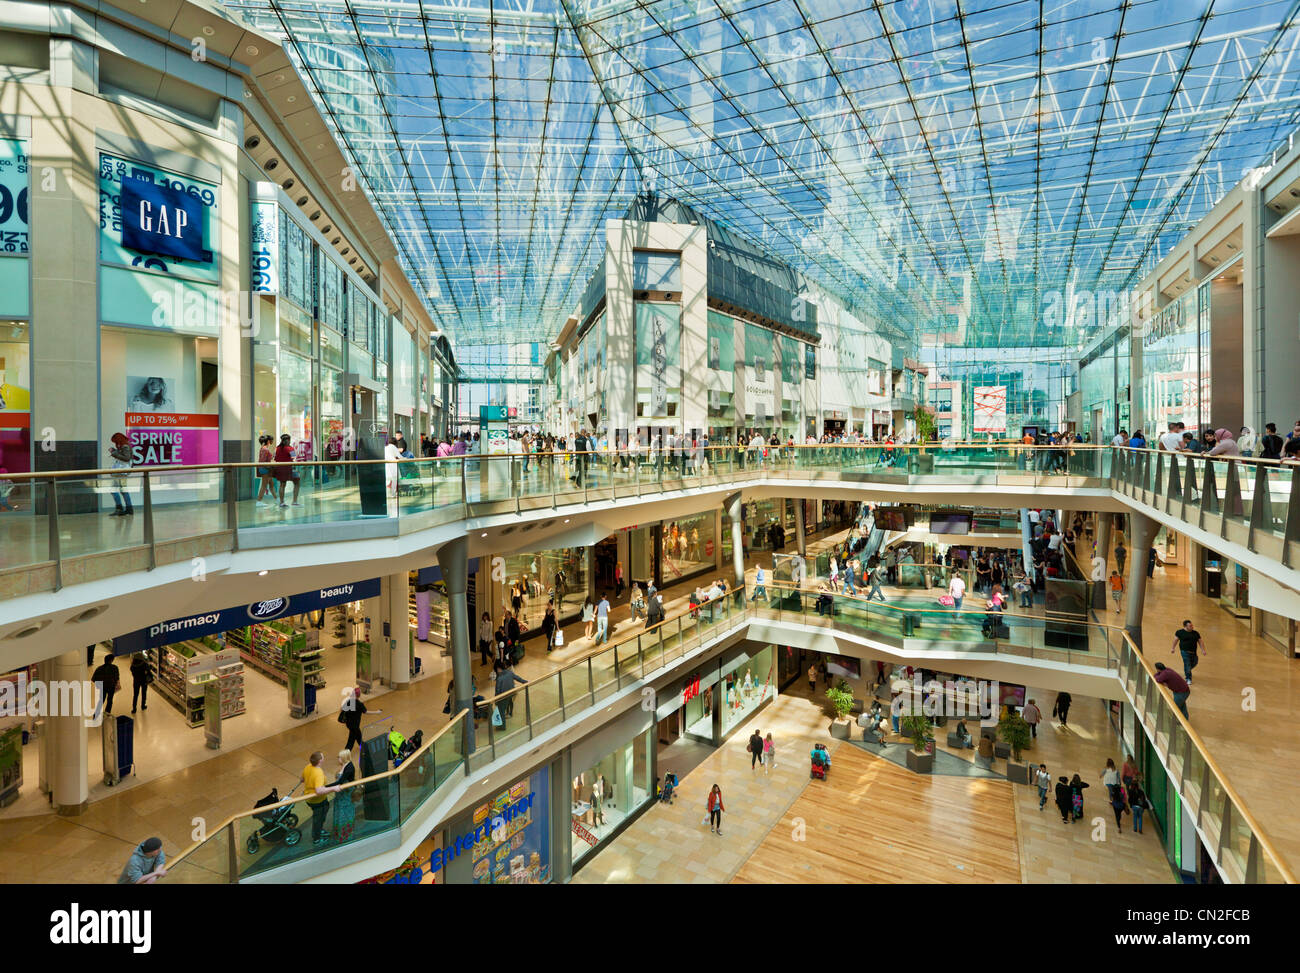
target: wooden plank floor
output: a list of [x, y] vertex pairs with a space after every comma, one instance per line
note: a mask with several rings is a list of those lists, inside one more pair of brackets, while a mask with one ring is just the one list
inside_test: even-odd
[[[1011, 785], [1004, 781], [937, 776], [926, 778], [849, 745], [841, 745], [834, 750], [832, 771], [826, 781], [812, 781], [735, 876], [736, 883], [1020, 883], [1021, 874]], [[803, 839], [799, 841], [796, 827], [803, 823]]]

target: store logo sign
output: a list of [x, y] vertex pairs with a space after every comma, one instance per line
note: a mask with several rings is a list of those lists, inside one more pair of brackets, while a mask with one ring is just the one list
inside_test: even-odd
[[687, 682], [683, 690], [683, 703], [688, 702], [698, 696], [700, 692], [700, 677], [696, 675], [693, 679]]
[[122, 245], [130, 249], [171, 256], [187, 260], [212, 263], [212, 253], [204, 250], [202, 237], [203, 217], [203, 204], [201, 200], [171, 186], [156, 184], [137, 177], [123, 177], [121, 184]]
[[288, 598], [280, 597], [256, 602], [248, 606], [247, 612], [250, 618], [256, 621], [263, 621], [273, 619], [285, 613], [288, 607]]

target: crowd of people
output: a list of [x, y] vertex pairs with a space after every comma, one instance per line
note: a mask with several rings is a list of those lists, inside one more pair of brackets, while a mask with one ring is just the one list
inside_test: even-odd
[[1186, 429], [1186, 424], [1180, 421], [1172, 421], [1167, 424], [1167, 431], [1159, 436], [1154, 446], [1139, 428], [1130, 435], [1123, 427], [1110, 442], [1112, 446], [1124, 448], [1154, 448], [1162, 451], [1196, 453], [1211, 456], [1241, 457], [1292, 462], [1300, 462], [1300, 419], [1284, 437], [1280, 435], [1274, 422], [1265, 423], [1264, 432], [1261, 436], [1250, 426], [1242, 426], [1235, 435], [1229, 428], [1205, 429], [1199, 435]]

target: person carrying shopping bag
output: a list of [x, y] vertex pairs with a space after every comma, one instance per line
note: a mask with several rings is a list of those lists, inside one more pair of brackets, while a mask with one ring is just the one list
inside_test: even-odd
[[721, 814], [725, 810], [719, 785], [715, 783], [712, 788], [707, 800], [707, 810], [706, 819], [709, 823], [711, 832], [721, 835]]

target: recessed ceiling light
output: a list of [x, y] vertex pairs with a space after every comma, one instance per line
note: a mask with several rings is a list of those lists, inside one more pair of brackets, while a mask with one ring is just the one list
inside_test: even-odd
[[258, 572], [258, 576], [265, 576], [270, 572], [267, 570], [262, 570]]
[[286, 98], [287, 103], [292, 103], [296, 102], [296, 95], [290, 95]]
[[206, 36], [213, 36], [215, 32], [213, 27], [205, 25], [202, 29], [202, 33]]
[[246, 47], [246, 53], [251, 56], [256, 56], [260, 53], [258, 47], [250, 45]]
[[481, 534], [481, 537], [485, 538], [489, 535], [485, 532]]

